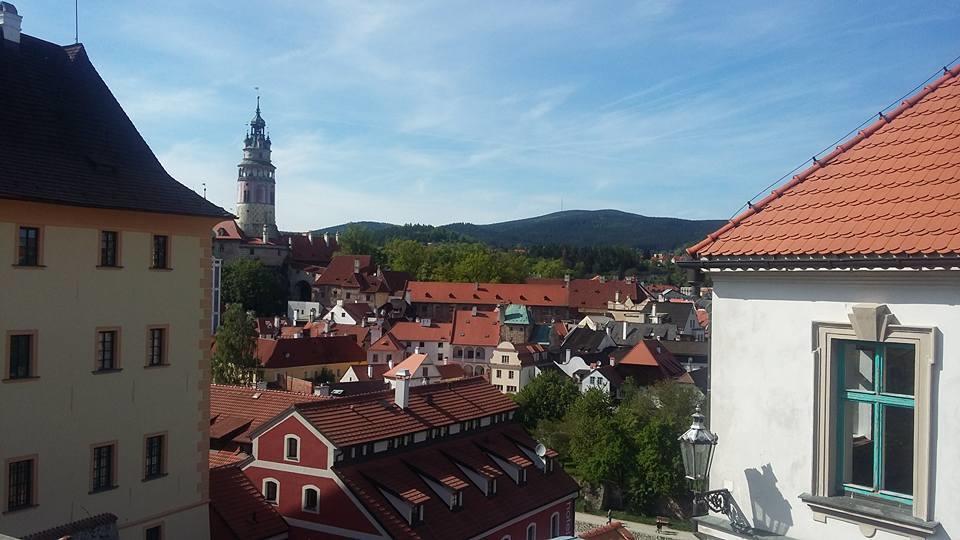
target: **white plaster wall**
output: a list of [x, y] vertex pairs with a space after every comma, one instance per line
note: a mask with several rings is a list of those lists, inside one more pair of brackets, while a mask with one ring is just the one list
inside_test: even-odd
[[[956, 428], [960, 410], [960, 365], [960, 275], [943, 272], [773, 273], [713, 273], [714, 289], [713, 317], [711, 429], [720, 436], [710, 480], [713, 488], [729, 487], [746, 514], [753, 517], [758, 525], [798, 539], [863, 539], [857, 526], [829, 519], [826, 524], [815, 522], [809, 509], [797, 496], [812, 489], [814, 402], [814, 358], [812, 354], [812, 321], [848, 322], [847, 314], [854, 303], [886, 303], [902, 324], [938, 327], [942, 334], [941, 351], [934, 369], [934, 434], [940, 437], [931, 443], [935, 456], [932, 469], [934, 518], [942, 523], [941, 540], [960, 535], [960, 438]], [[875, 539], [898, 538], [878, 530]]]

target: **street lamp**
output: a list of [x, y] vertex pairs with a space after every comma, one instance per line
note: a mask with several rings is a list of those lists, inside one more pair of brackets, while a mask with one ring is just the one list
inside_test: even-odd
[[698, 404], [692, 416], [693, 421], [689, 429], [679, 437], [684, 468], [686, 477], [690, 482], [693, 493], [693, 516], [707, 515], [708, 511], [700, 510], [705, 507], [712, 511], [722, 513], [729, 518], [733, 529], [739, 532], [748, 532], [753, 528], [737, 504], [729, 490], [725, 489], [707, 491], [710, 469], [719, 437], [704, 426], [704, 417]]

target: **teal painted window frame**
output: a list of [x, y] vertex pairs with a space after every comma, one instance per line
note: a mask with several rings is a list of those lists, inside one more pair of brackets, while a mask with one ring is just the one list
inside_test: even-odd
[[[910, 344], [872, 342], [852, 339], [835, 340], [837, 357], [838, 403], [837, 413], [839, 417], [837, 424], [837, 480], [843, 493], [861, 495], [906, 505], [913, 506], [913, 496], [882, 489], [884, 462], [883, 456], [884, 426], [884, 411], [890, 407], [908, 408], [916, 413], [916, 397], [884, 392], [883, 372], [887, 349], [892, 348], [912, 349], [916, 365], [917, 348]], [[867, 403], [873, 405], [872, 433], [874, 434], [873, 449], [873, 485], [870, 490], [858, 485], [843, 482], [845, 431], [845, 406], [847, 402]], [[872, 348], [874, 352], [873, 367], [873, 391], [851, 390], [846, 388], [845, 379], [846, 369], [843, 344], [848, 343]]]

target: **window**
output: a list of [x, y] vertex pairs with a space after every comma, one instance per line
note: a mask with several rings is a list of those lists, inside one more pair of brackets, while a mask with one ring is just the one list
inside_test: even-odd
[[39, 248], [40, 232], [39, 228], [33, 227], [19, 227], [18, 250], [18, 266], [40, 266]]
[[10, 336], [9, 367], [7, 375], [9, 379], [22, 379], [29, 378], [34, 376], [33, 358], [33, 344], [34, 334], [14, 334]]
[[154, 235], [153, 238], [152, 261], [152, 268], [157, 269], [167, 269], [169, 261], [168, 252], [169, 245], [168, 236], [160, 235]]
[[303, 489], [303, 496], [302, 507], [303, 511], [311, 512], [315, 513], [319, 511], [319, 499], [318, 490], [313, 486], [305, 486]]
[[455, 347], [453, 351], [453, 357], [456, 358], [462, 358], [463, 356], [463, 350], [459, 347]]
[[165, 351], [165, 328], [149, 328], [148, 359], [147, 366], [158, 366], [166, 364]]
[[34, 477], [35, 471], [35, 463], [33, 459], [24, 459], [16, 461], [12, 461], [8, 463], [8, 492], [7, 511], [12, 511], [31, 507], [35, 505]]
[[913, 489], [914, 423], [915, 399], [914, 395], [916, 354], [913, 345], [838, 340], [835, 346], [838, 356], [838, 410], [841, 438], [837, 451], [839, 467], [840, 488], [847, 493], [867, 495], [908, 505], [912, 504]]
[[299, 461], [299, 437], [292, 435], [287, 435], [285, 438], [285, 459], [289, 461]]
[[162, 540], [162, 525], [157, 525], [145, 529], [144, 534], [144, 540]]
[[118, 233], [114, 231], [101, 231], [100, 246], [100, 266], [107, 267], [114, 267], [118, 266]]
[[378, 363], [379, 361], [378, 354], [376, 353], [374, 353], [372, 357], [373, 363]]
[[420, 343], [419, 341], [419, 346], [420, 348], [424, 348], [425, 346], [425, 342], [421, 341]]
[[497, 369], [496, 372], [496, 377], [500, 378], [501, 376], [502, 378], [502, 371], [501, 369]]
[[386, 360], [389, 362], [392, 361], [392, 354], [387, 354], [386, 356]]
[[501, 363], [509, 363], [509, 356], [507, 355], [502, 355], [501, 358]]
[[514, 393], [518, 392], [517, 391], [517, 387], [515, 386], [509, 386], [508, 384], [507, 388], [507, 392]]
[[92, 492], [110, 489], [114, 487], [114, 465], [115, 445], [109, 444], [93, 448]]
[[550, 534], [551, 538], [560, 536], [560, 517], [559, 513], [553, 513], [550, 518]]
[[96, 370], [100, 371], [109, 370], [113, 370], [118, 368], [117, 348], [117, 340], [118, 332], [115, 330], [98, 331], [96, 354], [97, 354]]
[[472, 349], [467, 349], [466, 352], [466, 358], [469, 359], [474, 359], [474, 350]]
[[[943, 359], [936, 346], [938, 330], [934, 328], [901, 325], [886, 305], [860, 304], [853, 306], [848, 316], [851, 323], [814, 322], [817, 387], [816, 402], [814, 472], [810, 494], [801, 498], [813, 511], [829, 517], [843, 515], [856, 522], [872, 525], [878, 512], [886, 516], [883, 525], [876, 528], [902, 536], [916, 535], [915, 522], [934, 520], [931, 496], [932, 392], [933, 371]], [[857, 510], [841, 510], [851, 497], [858, 500]]]
[[279, 501], [279, 483], [276, 479], [268, 478], [263, 480], [263, 494], [266, 501], [272, 504], [277, 505]]
[[514, 379], [515, 376], [515, 372], [512, 370], [508, 370], [508, 379]]
[[526, 540], [536, 540], [536, 524], [532, 523], [527, 526], [526, 533]]
[[160, 477], [165, 474], [164, 450], [165, 443], [165, 439], [164, 435], [154, 435], [146, 438], [145, 443], [145, 466], [144, 479], [150, 479]]

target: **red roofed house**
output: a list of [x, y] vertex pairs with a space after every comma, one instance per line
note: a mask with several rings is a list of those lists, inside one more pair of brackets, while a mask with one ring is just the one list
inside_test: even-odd
[[646, 385], [665, 379], [675, 379], [685, 374], [686, 370], [670, 351], [658, 340], [651, 340], [643, 339], [624, 353], [622, 349], [617, 351], [613, 354], [617, 371], [622, 378], [633, 377], [637, 384]]
[[373, 364], [382, 363], [398, 362], [411, 354], [418, 353], [429, 355], [438, 364], [442, 364], [444, 360], [450, 358], [453, 324], [449, 323], [436, 323], [426, 318], [415, 322], [403, 321], [395, 323], [388, 333], [372, 344], [367, 351], [368, 362]]
[[536, 376], [536, 365], [547, 358], [547, 351], [542, 345], [533, 343], [515, 344], [505, 341], [499, 344], [494, 351], [490, 362], [488, 376], [492, 385], [502, 392], [512, 394], [518, 392]]
[[[212, 451], [241, 452], [249, 455], [252, 451], [252, 443], [250, 434], [264, 423], [297, 403], [319, 401], [329, 398], [298, 393], [275, 390], [265, 390], [252, 387], [211, 384], [210, 389], [210, 446]], [[211, 459], [234, 461], [223, 454], [214, 455], [211, 451]]]
[[236, 463], [216, 466], [211, 463], [209, 475], [210, 481], [210, 540], [283, 540], [288, 538], [288, 525], [273, 505], [267, 502], [257, 487], [252, 484]]
[[[946, 69], [922, 89], [687, 251], [694, 258], [682, 264], [709, 273], [713, 282], [712, 369], [710, 429], [720, 435], [710, 479], [714, 487], [727, 487], [756, 528], [797, 539], [949, 538], [960, 530], [958, 477], [960, 437], [956, 428], [960, 397], [960, 253], [960, 66]], [[731, 538], [728, 522], [705, 516], [697, 524], [703, 538]]]
[[370, 255], [337, 255], [314, 282], [315, 296], [318, 301], [329, 307], [342, 303], [365, 302], [371, 311], [387, 303], [389, 299], [402, 296], [409, 278], [405, 272], [385, 271], [378, 267], [374, 267]]
[[291, 538], [412, 539], [458, 539], [547, 538], [573, 534], [574, 504], [579, 491], [576, 482], [563, 471], [553, 450], [536, 452], [537, 443], [512, 419], [517, 405], [479, 377], [454, 382], [411, 387], [408, 379], [399, 380], [394, 390], [298, 405], [273, 419], [254, 433], [254, 461], [243, 466], [244, 473], [285, 518], [291, 529]]
[[452, 322], [457, 310], [469, 310], [475, 307], [482, 311], [493, 311], [499, 304], [518, 304], [527, 306], [531, 311], [536, 322], [544, 323], [571, 318], [576, 311], [570, 309], [568, 289], [565, 283], [500, 284], [496, 283], [467, 283], [410, 281], [407, 285], [406, 299], [413, 307], [418, 317], [444, 322]]
[[286, 375], [299, 378], [316, 380], [324, 369], [329, 370], [338, 381], [349, 367], [366, 363], [366, 354], [353, 336], [329, 336], [271, 339], [267, 338], [259, 338], [257, 344], [257, 357], [260, 363], [258, 370], [258, 380], [271, 382]]
[[[464, 370], [459, 364], [438, 363], [430, 355], [414, 353], [398, 364], [391, 367], [381, 375], [384, 381], [392, 387], [396, 386], [397, 374], [406, 369], [407, 377], [411, 385], [420, 385], [464, 378]], [[380, 366], [368, 364], [368, 370]]]
[[462, 365], [467, 376], [478, 375], [489, 375], [490, 360], [494, 350], [500, 342], [501, 334], [501, 328], [500, 317], [497, 311], [461, 310], [456, 312], [453, 329], [451, 361]]

